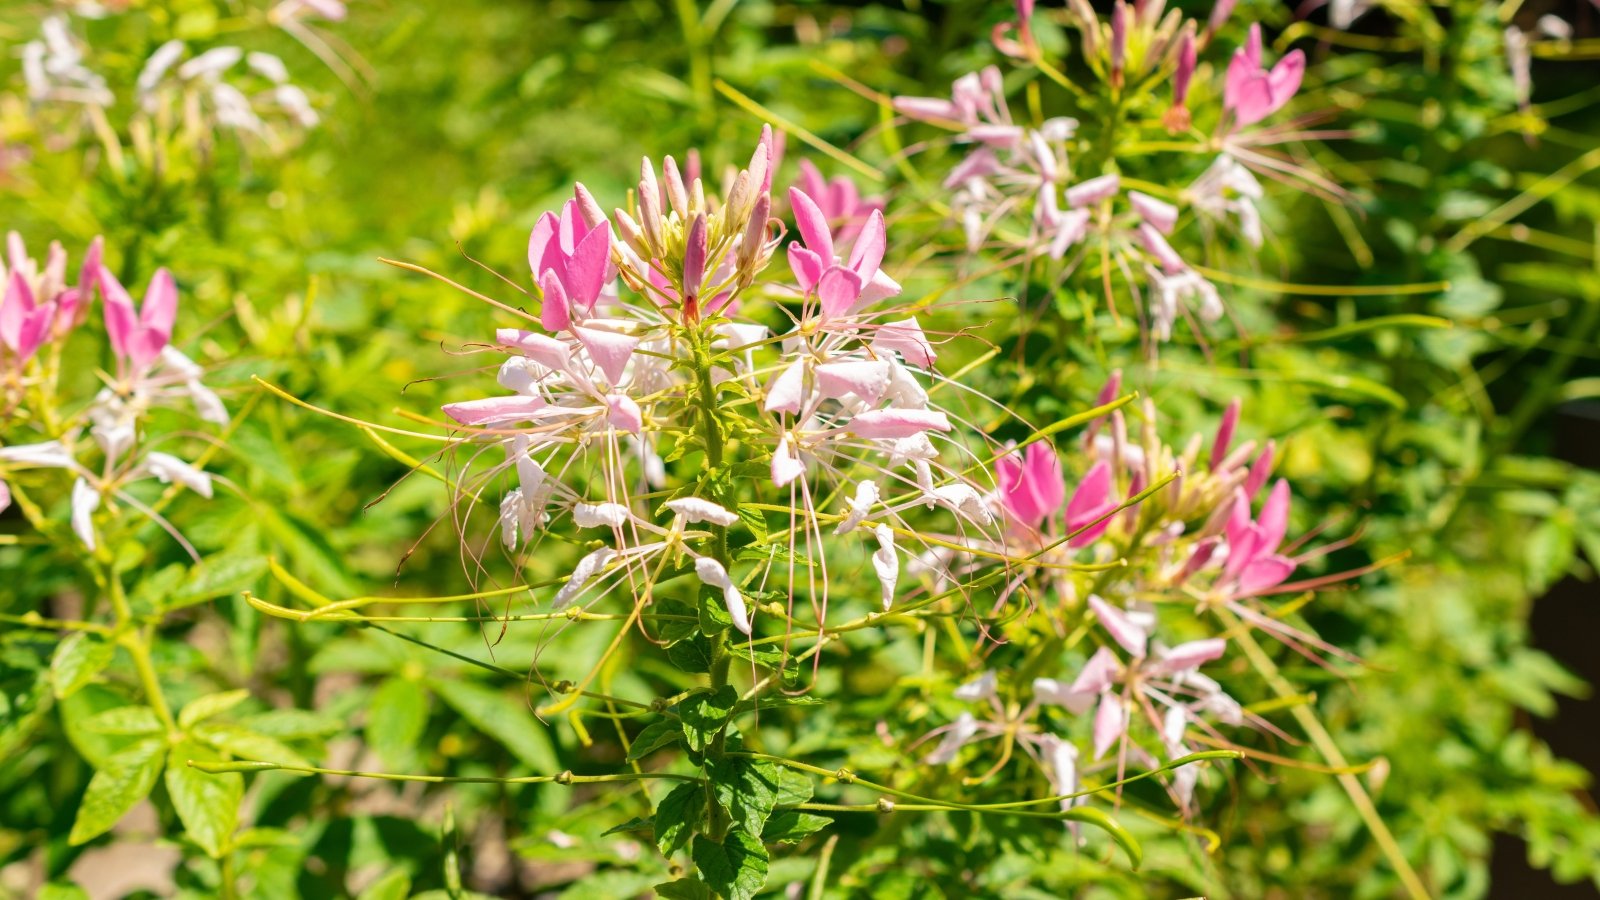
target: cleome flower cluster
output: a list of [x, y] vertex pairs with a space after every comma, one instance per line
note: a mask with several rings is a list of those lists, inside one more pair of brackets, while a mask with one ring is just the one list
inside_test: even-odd
[[[0, 269], [6, 287], [0, 303], [0, 511], [18, 501], [35, 526], [47, 528], [48, 495], [61, 484], [59, 474], [69, 477], [70, 529], [90, 553], [101, 547], [100, 530], [123, 523], [124, 510], [154, 519], [193, 553], [187, 542], [132, 485], [149, 479], [185, 487], [209, 499], [213, 492], [213, 476], [164, 449], [171, 435], [150, 433], [150, 416], [158, 407], [185, 407], [202, 422], [225, 426], [230, 418], [219, 396], [201, 382], [202, 368], [171, 343], [179, 302], [177, 285], [168, 270], [157, 270], [138, 304], [103, 262], [99, 238], [88, 248], [75, 285], [68, 282], [66, 253], [59, 243], [51, 243], [43, 264], [30, 257], [21, 235], [9, 233], [6, 258]], [[73, 338], [97, 297], [101, 300], [111, 371], [97, 371], [88, 361], [98, 356]], [[101, 385], [85, 402], [74, 395], [90, 372]]]
[[994, 65], [955, 80], [950, 98], [895, 97], [894, 109], [909, 119], [942, 127], [965, 153], [941, 180], [952, 218], [961, 225], [967, 254], [996, 254], [1001, 265], [1024, 271], [1034, 260], [1043, 259], [1056, 286], [1080, 272], [1092, 278], [1115, 312], [1118, 283], [1133, 302], [1145, 332], [1157, 342], [1169, 341], [1180, 317], [1201, 326], [1218, 321], [1226, 311], [1216, 286], [1200, 270], [1214, 264], [1219, 247], [1236, 247], [1248, 256], [1261, 248], [1266, 238], [1260, 207], [1266, 197], [1259, 175], [1326, 194], [1338, 193], [1326, 179], [1274, 148], [1318, 135], [1305, 130], [1305, 118], [1266, 126], [1296, 95], [1305, 70], [1304, 54], [1296, 49], [1269, 66], [1259, 25], [1251, 25], [1246, 43], [1234, 51], [1223, 73], [1216, 75], [1200, 61], [1233, 5], [1219, 2], [1205, 26], [1160, 2], [1115, 4], [1106, 20], [1080, 0], [1067, 5], [1064, 21], [1081, 35], [1079, 64], [1070, 77], [1055, 69], [1032, 39], [1033, 3], [1018, 3], [1018, 23], [996, 34], [996, 47], [1072, 89], [1069, 100], [1080, 114], [1031, 121], [1012, 113], [1003, 72]]

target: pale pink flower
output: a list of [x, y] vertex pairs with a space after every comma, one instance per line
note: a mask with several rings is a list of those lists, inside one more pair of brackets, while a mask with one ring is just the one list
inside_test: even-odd
[[1245, 46], [1236, 50], [1227, 71], [1224, 90], [1224, 109], [1233, 111], [1235, 127], [1249, 127], [1284, 107], [1299, 89], [1305, 70], [1305, 58], [1303, 52], [1297, 49], [1289, 53], [1269, 71], [1262, 66], [1263, 40], [1259, 24], [1252, 24]]

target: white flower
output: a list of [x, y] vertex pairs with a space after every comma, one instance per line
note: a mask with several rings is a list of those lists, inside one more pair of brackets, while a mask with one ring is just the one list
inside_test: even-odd
[[688, 523], [697, 523], [708, 522], [715, 525], [726, 527], [732, 526], [738, 522], [738, 515], [711, 501], [696, 497], [686, 497], [670, 501], [665, 504], [667, 508], [684, 519]]
[[144, 470], [163, 483], [179, 483], [208, 499], [213, 496], [212, 480], [210, 475], [171, 455], [153, 450], [146, 455], [143, 465]]
[[745, 600], [721, 563], [709, 557], [698, 557], [695, 561], [696, 573], [702, 582], [723, 592], [725, 605], [736, 629], [748, 636], [752, 634], [752, 627]]
[[101, 496], [85, 479], [80, 477], [74, 483], [71, 498], [71, 526], [73, 530], [91, 552], [97, 550], [97, 544], [92, 517], [94, 512], [101, 505]]
[[899, 562], [894, 541], [894, 534], [887, 525], [879, 524], [874, 531], [879, 547], [872, 555], [872, 563], [880, 585], [882, 606], [885, 613], [891, 608], [896, 588], [899, 571]]

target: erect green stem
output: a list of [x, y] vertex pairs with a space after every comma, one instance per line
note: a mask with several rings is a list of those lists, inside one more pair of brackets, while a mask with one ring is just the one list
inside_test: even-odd
[[119, 576], [112, 565], [107, 564], [104, 572], [105, 586], [115, 616], [118, 643], [127, 650], [134, 663], [137, 675], [148, 703], [169, 732], [177, 732], [177, 723], [164, 697], [151, 659], [149, 639], [151, 626], [140, 627], [136, 624]]

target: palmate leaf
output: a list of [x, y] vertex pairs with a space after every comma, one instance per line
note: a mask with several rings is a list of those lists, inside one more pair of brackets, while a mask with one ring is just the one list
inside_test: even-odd
[[219, 858], [231, 849], [231, 841], [238, 824], [238, 811], [244, 788], [242, 775], [238, 773], [209, 774], [189, 766], [188, 761], [221, 761], [221, 755], [195, 741], [183, 741], [174, 746], [169, 753], [165, 782], [174, 807], [189, 837], [213, 858]]
[[149, 738], [137, 742], [110, 756], [91, 779], [80, 805], [68, 839], [71, 845], [80, 845], [107, 831], [132, 807], [149, 794], [161, 772], [165, 758], [165, 741], [159, 738]]

